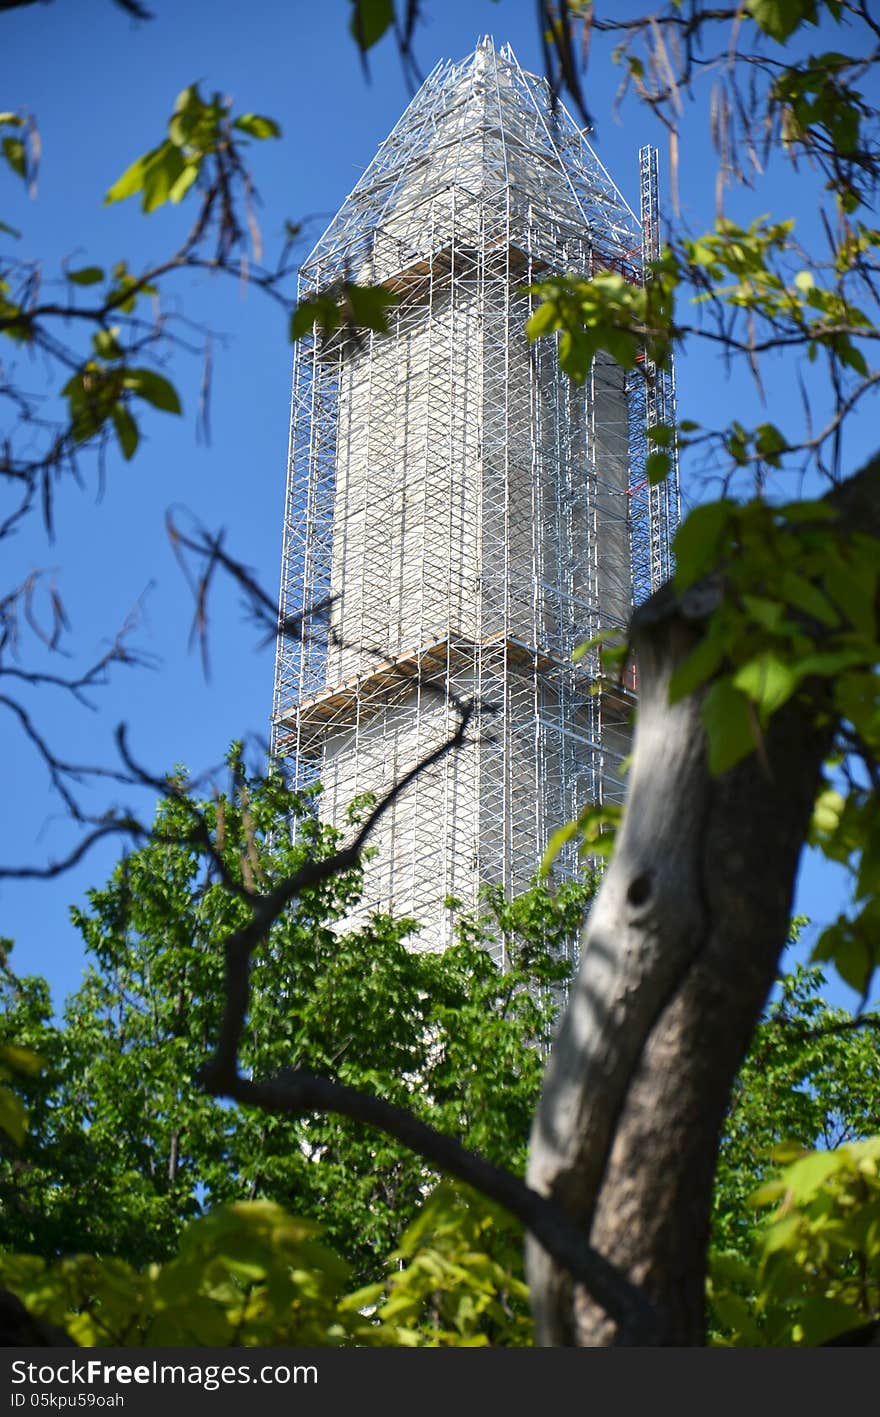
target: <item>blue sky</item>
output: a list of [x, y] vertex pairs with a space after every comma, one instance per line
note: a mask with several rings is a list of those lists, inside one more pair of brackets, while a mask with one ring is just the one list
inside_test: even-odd
[[[212, 609], [212, 676], [206, 684], [197, 654], [187, 648], [192, 601], [164, 537], [167, 507], [187, 507], [209, 527], [227, 529], [229, 546], [276, 593], [281, 542], [291, 358], [283, 320], [269, 303], [233, 282], [188, 275], [168, 288], [168, 299], [192, 320], [215, 330], [210, 446], [195, 437], [200, 360], [180, 358], [169, 371], [185, 399], [182, 420], [158, 413], [145, 417], [143, 445], [131, 465], [110, 454], [102, 492], [96, 467], [84, 459], [82, 484], [60, 483], [56, 496], [57, 539], [51, 544], [35, 520], [10, 547], [3, 588], [38, 565], [53, 572], [71, 621], [70, 647], [80, 665], [99, 653], [133, 607], [140, 606], [135, 644], [157, 662], [153, 670], [118, 671], [91, 713], [43, 689], [29, 700], [40, 727], [72, 760], [113, 763], [112, 730], [124, 720], [135, 756], [157, 774], [181, 762], [197, 773], [221, 761], [232, 737], [266, 733], [272, 690], [273, 657], [241, 619], [235, 593], [219, 587]], [[233, 96], [237, 110], [271, 114], [283, 128], [283, 140], [254, 146], [253, 169], [263, 202], [259, 217], [268, 253], [277, 248], [286, 219], [308, 219], [313, 233], [333, 214], [411, 97], [394, 48], [386, 40], [373, 51], [368, 83], [347, 33], [348, 1], [277, 0], [152, 0], [153, 22], [136, 24], [107, 0], [60, 3], [3, 14], [0, 27], [8, 77], [2, 107], [31, 109], [39, 124], [43, 148], [38, 197], [31, 202], [3, 172], [1, 217], [22, 231], [21, 252], [38, 256], [47, 281], [65, 259], [76, 266], [127, 260], [132, 270], [169, 252], [184, 232], [188, 212], [165, 209], [146, 219], [132, 202], [104, 209], [102, 194], [134, 157], [160, 141], [177, 92], [194, 80]], [[58, 1001], [77, 983], [84, 960], [78, 937], [68, 922], [68, 906], [108, 875], [119, 849], [107, 843], [59, 881], [0, 885], [0, 932], [17, 940], [13, 962], [18, 971], [47, 973]], [[440, 58], [462, 58], [484, 32], [511, 44], [525, 69], [542, 69], [533, 6], [525, 0], [435, 0], [415, 46], [423, 74]], [[7, 798], [0, 845], [3, 861], [37, 862], [70, 849], [71, 830], [35, 756], [4, 721]], [[662, 132], [635, 104], [611, 115], [619, 76], [606, 53], [595, 54], [586, 83], [598, 154], [633, 206], [637, 206], [637, 149], [646, 140], [663, 143]], [[735, 404], [743, 423], [758, 411], [753, 390], [700, 353], [681, 359], [677, 370], [680, 416], [724, 422]], [[680, 184], [683, 216], [698, 230], [713, 220], [715, 171], [704, 107], [697, 103], [683, 117]], [[776, 163], [761, 195], [730, 196], [729, 212], [808, 212], [808, 179]], [[812, 859], [801, 872], [797, 907], [820, 921], [840, 909], [840, 881]], [[782, 364], [769, 370], [768, 389], [776, 424], [801, 417], [791, 368]], [[869, 429], [856, 423], [848, 454], [852, 466], [869, 450]], [[31, 387], [40, 387], [42, 368], [22, 357], [15, 373]], [[684, 467], [683, 490], [695, 500], [703, 494]], [[97, 808], [115, 797], [106, 787], [87, 799]]]

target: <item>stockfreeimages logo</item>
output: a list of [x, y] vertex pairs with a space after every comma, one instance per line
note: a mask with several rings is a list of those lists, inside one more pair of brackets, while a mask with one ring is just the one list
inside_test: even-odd
[[[72, 1360], [59, 1363], [35, 1363], [15, 1359], [11, 1365], [13, 1385], [44, 1386], [69, 1385], [114, 1387], [120, 1385], [160, 1386], [165, 1385], [198, 1386], [207, 1391], [215, 1391], [224, 1386], [256, 1384], [260, 1385], [317, 1384], [318, 1372], [316, 1365], [263, 1364], [258, 1366], [246, 1364], [226, 1365], [167, 1364], [154, 1360], [133, 1365], [91, 1359], [83, 1361]], [[27, 1392], [12, 1393], [12, 1406], [23, 1406], [29, 1401]]]

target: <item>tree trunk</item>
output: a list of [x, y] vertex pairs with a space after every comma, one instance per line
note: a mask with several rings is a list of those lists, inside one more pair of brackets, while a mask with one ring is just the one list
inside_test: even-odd
[[[638, 662], [641, 692], [625, 813], [613, 858], [587, 924], [578, 972], [545, 1077], [543, 1094], [533, 1128], [528, 1180], [540, 1193], [556, 1198], [602, 1254], [641, 1286], [660, 1311], [663, 1343], [692, 1345], [704, 1342], [705, 1261], [718, 1141], [731, 1090], [774, 978], [788, 930], [797, 866], [834, 724], [828, 712], [820, 725], [816, 710], [826, 685], [815, 683], [774, 716], [758, 752], [717, 778], [709, 776], [699, 694], [670, 706], [669, 677], [696, 642], [720, 592], [707, 583], [680, 597], [667, 585], [634, 615], [631, 638]], [[526, 1257], [538, 1342], [543, 1345], [592, 1346], [615, 1342], [614, 1324], [532, 1241]], [[844, 524], [876, 536], [880, 524], [879, 460], [829, 495]]]

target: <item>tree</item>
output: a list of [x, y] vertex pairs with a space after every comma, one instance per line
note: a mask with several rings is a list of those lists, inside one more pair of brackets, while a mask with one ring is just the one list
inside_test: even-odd
[[[736, 1080], [723, 1129], [714, 1189], [710, 1265], [710, 1329], [716, 1341], [755, 1344], [821, 1343], [837, 1333], [855, 1330], [874, 1318], [870, 1279], [878, 1260], [870, 1236], [880, 1105], [876, 1012], [854, 1020], [845, 1010], [828, 1007], [821, 994], [827, 982], [818, 966], [798, 966], [780, 979], [780, 989], [755, 1032], [748, 1056]], [[770, 1203], [778, 1206], [775, 1216], [767, 1214]]]
[[[222, 1013], [222, 942], [243, 909], [228, 883], [259, 880], [269, 887], [303, 862], [328, 856], [340, 833], [318, 822], [308, 801], [288, 790], [278, 776], [249, 778], [235, 748], [229, 791], [196, 806], [183, 798], [185, 780], [159, 807], [150, 842], [122, 860], [105, 888], [89, 892], [89, 909], [72, 911], [93, 962], [80, 990], [67, 1003], [63, 1028], [53, 1024], [45, 981], [7, 976], [1, 1038], [35, 1051], [45, 1066], [23, 1092], [31, 1123], [26, 1141], [1, 1167], [0, 1183], [6, 1198], [0, 1243], [6, 1250], [54, 1256], [81, 1253], [120, 1257], [136, 1267], [173, 1255], [186, 1222], [218, 1205], [263, 1197], [319, 1224], [328, 1243], [346, 1256], [363, 1282], [382, 1277], [381, 1258], [393, 1249], [437, 1178], [407, 1149], [348, 1120], [317, 1114], [275, 1121], [207, 1098], [197, 1079]], [[489, 1158], [523, 1174], [528, 1132], [556, 1010], [555, 1002], [571, 971], [568, 949], [594, 887], [590, 878], [551, 893], [543, 884], [508, 903], [500, 889], [486, 894], [483, 915], [458, 920], [458, 943], [440, 955], [411, 949], [417, 922], [377, 916], [364, 928], [340, 932], [339, 921], [360, 893], [360, 870], [355, 867], [320, 884], [274, 923], [251, 966], [252, 1000], [243, 1065], [253, 1077], [269, 1077], [292, 1063], [411, 1109]], [[511, 962], [504, 974], [496, 968], [486, 947], [503, 932]], [[212, 834], [218, 858], [191, 836], [195, 809]], [[295, 844], [290, 841], [289, 820], [295, 814], [303, 819]]]
[[[313, 1114], [267, 1126], [261, 1114], [216, 1105], [198, 1087], [198, 1072], [223, 1003], [218, 950], [239, 903], [205, 848], [192, 839], [193, 811], [177, 774], [177, 793], [160, 805], [151, 842], [126, 859], [77, 916], [94, 963], [81, 989], [69, 1000], [63, 1029], [52, 1022], [46, 982], [5, 973], [0, 1045], [43, 1060], [14, 1090], [30, 1114], [27, 1137], [0, 1160], [0, 1271], [39, 1319], [65, 1328], [81, 1342], [231, 1341], [232, 1330], [245, 1342], [529, 1343], [518, 1227], [474, 1193], [444, 1186], [410, 1151], [341, 1120]], [[500, 889], [487, 892], [484, 913], [459, 920], [459, 944], [441, 954], [415, 953], [405, 945], [414, 922], [375, 917], [366, 928], [339, 934], [338, 920], [356, 899], [361, 880], [358, 869], [332, 878], [274, 925], [253, 965], [253, 1002], [243, 1056], [248, 1073], [269, 1076], [293, 1056], [325, 1075], [399, 1102], [493, 1158], [524, 1170], [528, 1132], [559, 994], [571, 970], [567, 948], [594, 884], [540, 885], [509, 903]], [[804, 1264], [790, 1256], [782, 1305], [778, 1263], [767, 1288], [761, 1256], [768, 1237], [749, 1200], [758, 1185], [775, 1196], [771, 1149], [784, 1142], [789, 1157], [858, 1142], [880, 1128], [880, 1078], [869, 1016], [860, 1024], [823, 1003], [821, 970], [797, 968], [758, 1029], [726, 1119], [714, 1199], [713, 1325], [718, 1335], [782, 1343], [807, 1322], [833, 1333], [870, 1317], [858, 1291], [842, 1292], [832, 1305], [810, 1306], [813, 1284]], [[230, 877], [284, 878], [293, 863], [327, 854], [337, 834], [309, 815], [295, 846], [289, 836], [290, 811], [306, 807], [276, 777], [248, 778], [234, 748], [230, 792], [198, 805], [202, 820], [221, 828], [223, 865]], [[870, 1206], [843, 1188], [849, 1236], [869, 1224]], [[500, 974], [486, 950], [503, 932], [511, 965]], [[284, 1278], [294, 1256], [309, 1283]], [[214, 1300], [189, 1330], [197, 1297]], [[847, 1181], [845, 1161], [819, 1180]], [[235, 1263], [248, 1265], [250, 1301]]]
[[[172, 798], [159, 811], [155, 841], [119, 868], [82, 918], [97, 966], [68, 1008], [66, 1029], [53, 1025], [44, 981], [5, 977], [10, 999], [0, 1034], [42, 1055], [43, 1069], [15, 1089], [30, 1113], [28, 1140], [0, 1162], [3, 1209], [0, 1274], [31, 1309], [34, 1343], [66, 1331], [81, 1343], [337, 1343], [524, 1346], [531, 1342], [518, 1226], [475, 1193], [436, 1182], [409, 1152], [322, 1117], [304, 1117], [268, 1131], [261, 1117], [207, 1103], [196, 1085], [205, 1016], [221, 1004], [218, 972], [209, 963], [232, 898], [192, 846], [189, 814]], [[279, 921], [259, 962], [247, 1057], [252, 1071], [272, 1070], [274, 1053], [310, 1056], [321, 1069], [393, 1097], [401, 1091], [485, 1151], [523, 1162], [553, 1005], [533, 992], [557, 989], [569, 967], [560, 951], [593, 887], [567, 886], [559, 898], [540, 886], [511, 902], [490, 891], [484, 916], [461, 920], [461, 944], [439, 956], [412, 954], [387, 919], [343, 936], [331, 934], [332, 918], [359, 883], [334, 880], [305, 919]], [[871, 1248], [873, 1187], [869, 1135], [880, 1125], [880, 1079], [869, 1015], [860, 1025], [822, 1002], [820, 970], [796, 968], [759, 1027], [726, 1119], [714, 1199], [711, 1324], [715, 1342], [815, 1342], [870, 1319], [872, 1302], [853, 1252]], [[205, 806], [224, 821], [225, 864], [283, 873], [289, 857], [288, 796], [277, 779], [254, 783], [239, 776], [231, 794]], [[485, 946], [501, 928], [515, 963], [503, 976], [491, 964]], [[750, 1201], [759, 1182], [764, 1203], [783, 1197], [784, 1217], [768, 1227]], [[183, 964], [189, 972], [185, 1012], [161, 976]], [[319, 827], [298, 853], [326, 850], [333, 833]], [[827, 1255], [828, 1205], [839, 1209], [834, 1251]], [[790, 1165], [778, 1181], [770, 1150], [782, 1143]], [[197, 877], [199, 919], [187, 919]]]
[[[817, 949], [866, 999], [877, 960], [877, 592], [880, 457], [857, 470], [849, 451], [853, 416], [875, 387], [877, 230], [869, 223], [878, 180], [877, 110], [866, 95], [880, 55], [880, 28], [864, 0], [752, 0], [730, 7], [670, 4], [625, 22], [575, 0], [539, 8], [554, 79], [582, 100], [575, 41], [613, 35], [626, 84], [667, 124], [675, 153], [680, 109], [706, 73], [714, 76], [710, 118], [718, 148], [720, 192], [733, 177], [756, 179], [775, 144], [797, 168], [806, 206], [821, 211], [819, 224], [796, 237], [790, 220], [719, 215], [714, 229], [694, 239], [679, 227], [640, 290], [610, 275], [550, 283], [531, 333], [557, 338], [565, 369], [578, 380], [603, 348], [644, 377], [677, 346], [704, 343], [751, 373], [760, 397], [779, 353], [803, 388], [806, 416], [800, 429], [737, 417], [716, 428], [687, 423], [650, 429], [649, 478], [663, 479], [673, 453], [702, 461], [725, 495], [690, 512], [676, 541], [676, 577], [633, 616], [628, 648], [638, 662], [641, 693], [627, 801], [613, 856], [583, 940], [581, 965], [551, 1060], [533, 1135], [528, 1185], [468, 1152], [400, 1106], [299, 1068], [258, 1080], [244, 1073], [251, 959], [290, 902], [356, 863], [380, 803], [345, 849], [298, 867], [271, 889], [236, 882], [244, 919], [225, 937], [224, 1013], [202, 1079], [207, 1092], [278, 1118], [322, 1108], [380, 1129], [511, 1209], [530, 1231], [530, 1289], [541, 1343], [702, 1342], [711, 1196], [722, 1120], [786, 940], [795, 872], [806, 840], [853, 870], [855, 909], [823, 933]], [[71, 430], [113, 420], [128, 361], [97, 350], [97, 396], [81, 361], [71, 383]], [[168, 131], [176, 156], [158, 148], [131, 179], [150, 201], [181, 181], [191, 155]], [[364, 51], [393, 23], [394, 7], [358, 4], [354, 29]], [[230, 116], [214, 107], [204, 158], [222, 160]], [[18, 335], [35, 316], [25, 301], [6, 317], [7, 332]], [[346, 288], [331, 319], [362, 320]], [[210, 540], [195, 544], [211, 568], [222, 563], [222, 547]], [[121, 403], [147, 388], [138, 367]], [[193, 821], [216, 850], [216, 830], [199, 814]], [[843, 51], [824, 47], [829, 26], [842, 36]]]
[[[627, 803], [613, 858], [587, 929], [580, 972], [551, 1062], [533, 1138], [530, 1184], [560, 1201], [625, 1273], [636, 1275], [662, 1315], [666, 1342], [699, 1343], [703, 1332], [702, 1288], [716, 1147], [725, 1106], [784, 945], [798, 859], [808, 836], [855, 869], [857, 914], [826, 931], [817, 947], [862, 994], [868, 990], [876, 956], [872, 821], [876, 772], [877, 462], [841, 481], [841, 425], [875, 382], [867, 361], [874, 326], [876, 233], [865, 221], [876, 186], [875, 113], [856, 85], [877, 58], [877, 27], [865, 6], [828, 5], [831, 20], [859, 27], [869, 52], [811, 54], [790, 65], [771, 44], [803, 37], [820, 7], [795, 3], [719, 12], [698, 6], [686, 17], [672, 4], [658, 22], [601, 20], [583, 11], [585, 26], [618, 32], [627, 76], [674, 131], [682, 94], [690, 92], [722, 34], [732, 46], [714, 94], [723, 178], [779, 140], [790, 158], [815, 165], [825, 182], [824, 254], [796, 246], [791, 222], [738, 223], [720, 215], [715, 230], [696, 240], [674, 236], [641, 293], [612, 277], [554, 282], [534, 333], [561, 329], [560, 350], [573, 377], [582, 379], [595, 348], [634, 364], [641, 343], [660, 362], [676, 342], [706, 340], [752, 369], [759, 387], [769, 350], [785, 349], [824, 410], [831, 389], [829, 422], [800, 436], [763, 422], [750, 431], [738, 420], [718, 430], [685, 426], [680, 448], [697, 439], [710, 454], [727, 496], [693, 511], [676, 539], [677, 575], [633, 617], [629, 643], [639, 665], [640, 701]], [[616, 1327], [599, 1306], [534, 1249], [530, 1280], [542, 1342], [607, 1342]], [[810, 461], [829, 489], [822, 498], [784, 502], [773, 497], [775, 472], [802, 471]], [[672, 429], [648, 430], [658, 450], [648, 476], [665, 476]], [[695, 300], [707, 313], [702, 324], [679, 313]], [[843, 767], [834, 783], [822, 771], [830, 758]], [[809, 373], [822, 360], [824, 388]]]
[[771, 1174], [773, 1149], [783, 1145], [828, 1151], [880, 1134], [880, 1065], [877, 1053], [878, 1014], [865, 1015], [857, 1027], [846, 1010], [830, 1007], [821, 996], [827, 982], [819, 967], [797, 965], [792, 973], [781, 975], [779, 992], [755, 1032], [749, 1054], [737, 1078], [726, 1117], [715, 1183], [712, 1242], [716, 1249], [735, 1252], [748, 1260], [754, 1257], [755, 1219], [749, 1198]]

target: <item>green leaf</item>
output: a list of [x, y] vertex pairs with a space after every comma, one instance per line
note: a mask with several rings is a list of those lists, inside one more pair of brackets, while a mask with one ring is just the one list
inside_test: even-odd
[[709, 679], [719, 668], [725, 657], [725, 644], [721, 636], [709, 633], [704, 636], [683, 662], [676, 669], [671, 677], [669, 689], [669, 700], [671, 704], [679, 701], [692, 693]]
[[32, 1078], [39, 1076], [43, 1068], [43, 1062], [40, 1056], [31, 1049], [7, 1043], [0, 1046], [0, 1059], [11, 1070]]
[[811, 835], [814, 839], [818, 835], [829, 835], [835, 832], [840, 822], [845, 806], [845, 800], [841, 794], [833, 788], [825, 787], [818, 795], [814, 804], [811, 826]]
[[858, 935], [846, 932], [841, 935], [835, 948], [832, 957], [835, 968], [842, 979], [862, 997], [866, 992], [873, 973], [874, 963], [865, 941]]
[[816, 675], [824, 677], [833, 677], [843, 670], [863, 665], [865, 657], [864, 652], [860, 650], [842, 649], [840, 650], [811, 654], [794, 662], [792, 666], [800, 679]]
[[748, 1204], [755, 1208], [761, 1208], [779, 1201], [784, 1197], [786, 1189], [784, 1182], [777, 1177], [764, 1183], [748, 1196]]
[[654, 451], [649, 454], [645, 462], [645, 471], [649, 484], [653, 486], [663, 482], [671, 469], [672, 463], [670, 455], [662, 451]]
[[384, 1295], [386, 1288], [385, 1281], [368, 1284], [362, 1288], [344, 1297], [340, 1302], [339, 1307], [341, 1312], [356, 1312], [374, 1306]]
[[387, 310], [398, 302], [395, 293], [382, 286], [371, 287], [346, 284], [336, 292], [328, 291], [299, 303], [290, 318], [290, 338], [295, 340], [309, 334], [316, 324], [326, 335], [343, 326], [374, 330], [382, 334], [388, 330]]
[[316, 324], [326, 333], [330, 333], [338, 327], [340, 319], [339, 305], [332, 297], [321, 295], [312, 299], [301, 301], [290, 315], [290, 339], [294, 341], [310, 334]]
[[714, 776], [723, 773], [754, 751], [756, 744], [755, 732], [748, 708], [748, 698], [726, 677], [711, 685], [702, 706], [701, 715], [708, 737], [709, 770]]
[[801, 1143], [789, 1139], [778, 1143], [770, 1148], [769, 1154], [772, 1160], [782, 1166], [788, 1166], [801, 1159], [809, 1153], [809, 1149], [804, 1147]]
[[576, 823], [582, 842], [581, 854], [605, 857], [609, 857], [613, 854], [616, 838], [622, 815], [621, 807], [612, 803], [598, 806], [590, 806], [579, 814]]
[[398, 302], [394, 292], [383, 286], [362, 286], [351, 284], [346, 287], [346, 293], [351, 312], [352, 322], [358, 327], [385, 333], [388, 328], [387, 310]]
[[784, 662], [770, 649], [756, 656], [738, 669], [733, 678], [733, 684], [755, 702], [764, 721], [786, 702], [797, 687], [799, 679], [793, 668]]
[[549, 875], [558, 856], [567, 843], [579, 835], [579, 825], [575, 819], [566, 823], [551, 834], [542, 857], [539, 870], [540, 875], [544, 877]]
[[861, 1327], [866, 1319], [862, 1310], [834, 1297], [812, 1296], [798, 1308], [798, 1325], [802, 1342], [805, 1346], [816, 1347], [824, 1345], [833, 1337]]
[[788, 445], [787, 441], [779, 429], [768, 422], [758, 425], [755, 431], [755, 444], [756, 450], [761, 456], [774, 465], [778, 466], [779, 455], [787, 449]]
[[712, 1305], [724, 1327], [733, 1330], [740, 1344], [751, 1347], [761, 1346], [761, 1336], [760, 1331], [751, 1313], [749, 1305], [739, 1296], [724, 1291], [712, 1293]]
[[112, 417], [119, 445], [125, 459], [130, 460], [137, 448], [139, 441], [139, 433], [137, 425], [129, 410], [123, 404], [117, 403], [112, 409]]
[[829, 522], [837, 520], [839, 515], [836, 509], [826, 502], [819, 500], [801, 500], [787, 503], [776, 509], [778, 514], [786, 520], [794, 523], [815, 521], [820, 522]]
[[742, 596], [743, 604], [753, 622], [775, 633], [780, 633], [787, 624], [786, 617], [786, 607], [782, 602], [769, 600], [764, 597], [751, 595], [745, 592]]
[[823, 592], [797, 572], [793, 570], [786, 570], [780, 580], [780, 589], [787, 602], [811, 617], [832, 628], [840, 624], [840, 618]]
[[123, 382], [125, 387], [158, 409], [179, 415], [182, 411], [180, 400], [177, 391], [169, 381], [152, 370], [141, 368], [127, 370]]
[[281, 138], [281, 129], [278, 123], [272, 119], [261, 115], [253, 114], [242, 114], [234, 120], [232, 126], [257, 139]]
[[600, 631], [588, 640], [577, 645], [571, 656], [573, 663], [579, 663], [592, 649], [599, 648], [601, 660], [604, 668], [609, 668], [612, 664], [622, 667], [629, 653], [630, 646], [625, 631], [612, 628], [600, 629]]
[[572, 663], [578, 663], [594, 648], [601, 648], [605, 643], [608, 636], [609, 632], [600, 631], [588, 640], [578, 644], [572, 653]]
[[754, 1266], [734, 1251], [717, 1251], [710, 1254], [709, 1261], [712, 1281], [714, 1285], [745, 1284], [753, 1287], [755, 1280]]
[[632, 333], [608, 326], [597, 330], [601, 345], [622, 368], [629, 369], [634, 367], [642, 347]]
[[6, 1133], [19, 1148], [23, 1144], [27, 1125], [27, 1113], [20, 1100], [7, 1088], [0, 1086], [0, 1130]]
[[349, 26], [352, 35], [362, 51], [369, 49], [381, 38], [394, 22], [394, 11], [393, 0], [352, 0], [354, 7]]
[[68, 271], [65, 276], [69, 281], [78, 285], [88, 286], [100, 283], [104, 278], [104, 272], [102, 268], [95, 266], [89, 266], [75, 271]]
[[301, 301], [291, 313], [289, 321], [289, 338], [293, 342], [311, 333], [316, 322], [314, 301]]
[[793, 1248], [799, 1238], [801, 1225], [801, 1218], [797, 1215], [790, 1215], [772, 1224], [766, 1233], [763, 1244], [765, 1258], [778, 1252]]
[[534, 340], [559, 328], [559, 322], [556, 304], [552, 299], [545, 299], [531, 314], [526, 324], [526, 332], [529, 339]]
[[853, 368], [864, 378], [869, 377], [870, 369], [864, 354], [852, 342], [848, 335], [843, 334], [837, 336], [832, 342], [832, 346], [843, 364], [847, 367]]
[[838, 1171], [844, 1163], [844, 1158], [840, 1151], [812, 1151], [794, 1162], [785, 1171], [782, 1177], [786, 1190], [796, 1202], [801, 1203], [812, 1198], [828, 1179]]
[[816, 0], [748, 0], [747, 9], [755, 23], [773, 40], [778, 40], [780, 44], [791, 36], [800, 25], [816, 23]]
[[25, 143], [19, 138], [8, 135], [2, 139], [2, 151], [8, 164], [18, 176], [25, 178], [27, 169]]
[[866, 539], [864, 545], [854, 544], [846, 563], [829, 562], [824, 571], [824, 581], [829, 593], [836, 604], [848, 618], [853, 627], [869, 638], [873, 638], [876, 632], [875, 602], [878, 573], [880, 569], [880, 541]]
[[148, 164], [158, 150], [154, 150], [135, 160], [108, 190], [104, 199], [104, 204], [108, 205], [125, 199], [133, 195], [142, 189], [145, 171]]
[[124, 352], [118, 341], [119, 330], [117, 326], [110, 329], [100, 329], [92, 336], [92, 343], [96, 353], [102, 358], [108, 360], [117, 360], [121, 358]]
[[873, 973], [875, 962], [860, 928], [860, 919], [852, 921], [841, 915], [835, 923], [824, 930], [816, 942], [810, 960], [831, 961], [842, 979], [860, 995], [864, 995]]
[[192, 161], [185, 165], [179, 177], [174, 181], [169, 190], [168, 198], [174, 204], [179, 203], [194, 184], [199, 174], [200, 168], [200, 162]]
[[170, 199], [172, 191], [176, 189], [187, 168], [180, 150], [169, 141], [159, 149], [152, 160], [145, 166], [142, 184], [142, 208], [144, 212], [151, 213]]
[[[143, 210], [148, 214], [172, 198], [172, 192], [179, 193], [172, 200], [178, 200], [195, 179], [203, 156], [185, 159], [180, 148], [171, 141], [166, 141], [131, 164], [105, 195], [105, 205], [119, 201], [141, 192]], [[182, 189], [180, 183], [191, 166], [195, 166], [195, 174], [188, 177]]]
[[679, 529], [674, 540], [674, 552], [676, 560], [675, 585], [680, 592], [686, 589], [701, 577], [716, 566], [725, 532], [737, 512], [736, 505], [727, 498], [715, 502], [704, 504], [693, 509]]
[[590, 371], [593, 357], [598, 347], [598, 342], [593, 332], [588, 333], [584, 328], [576, 327], [572, 329], [564, 329], [560, 335], [558, 351], [560, 368], [577, 384], [583, 384]]

